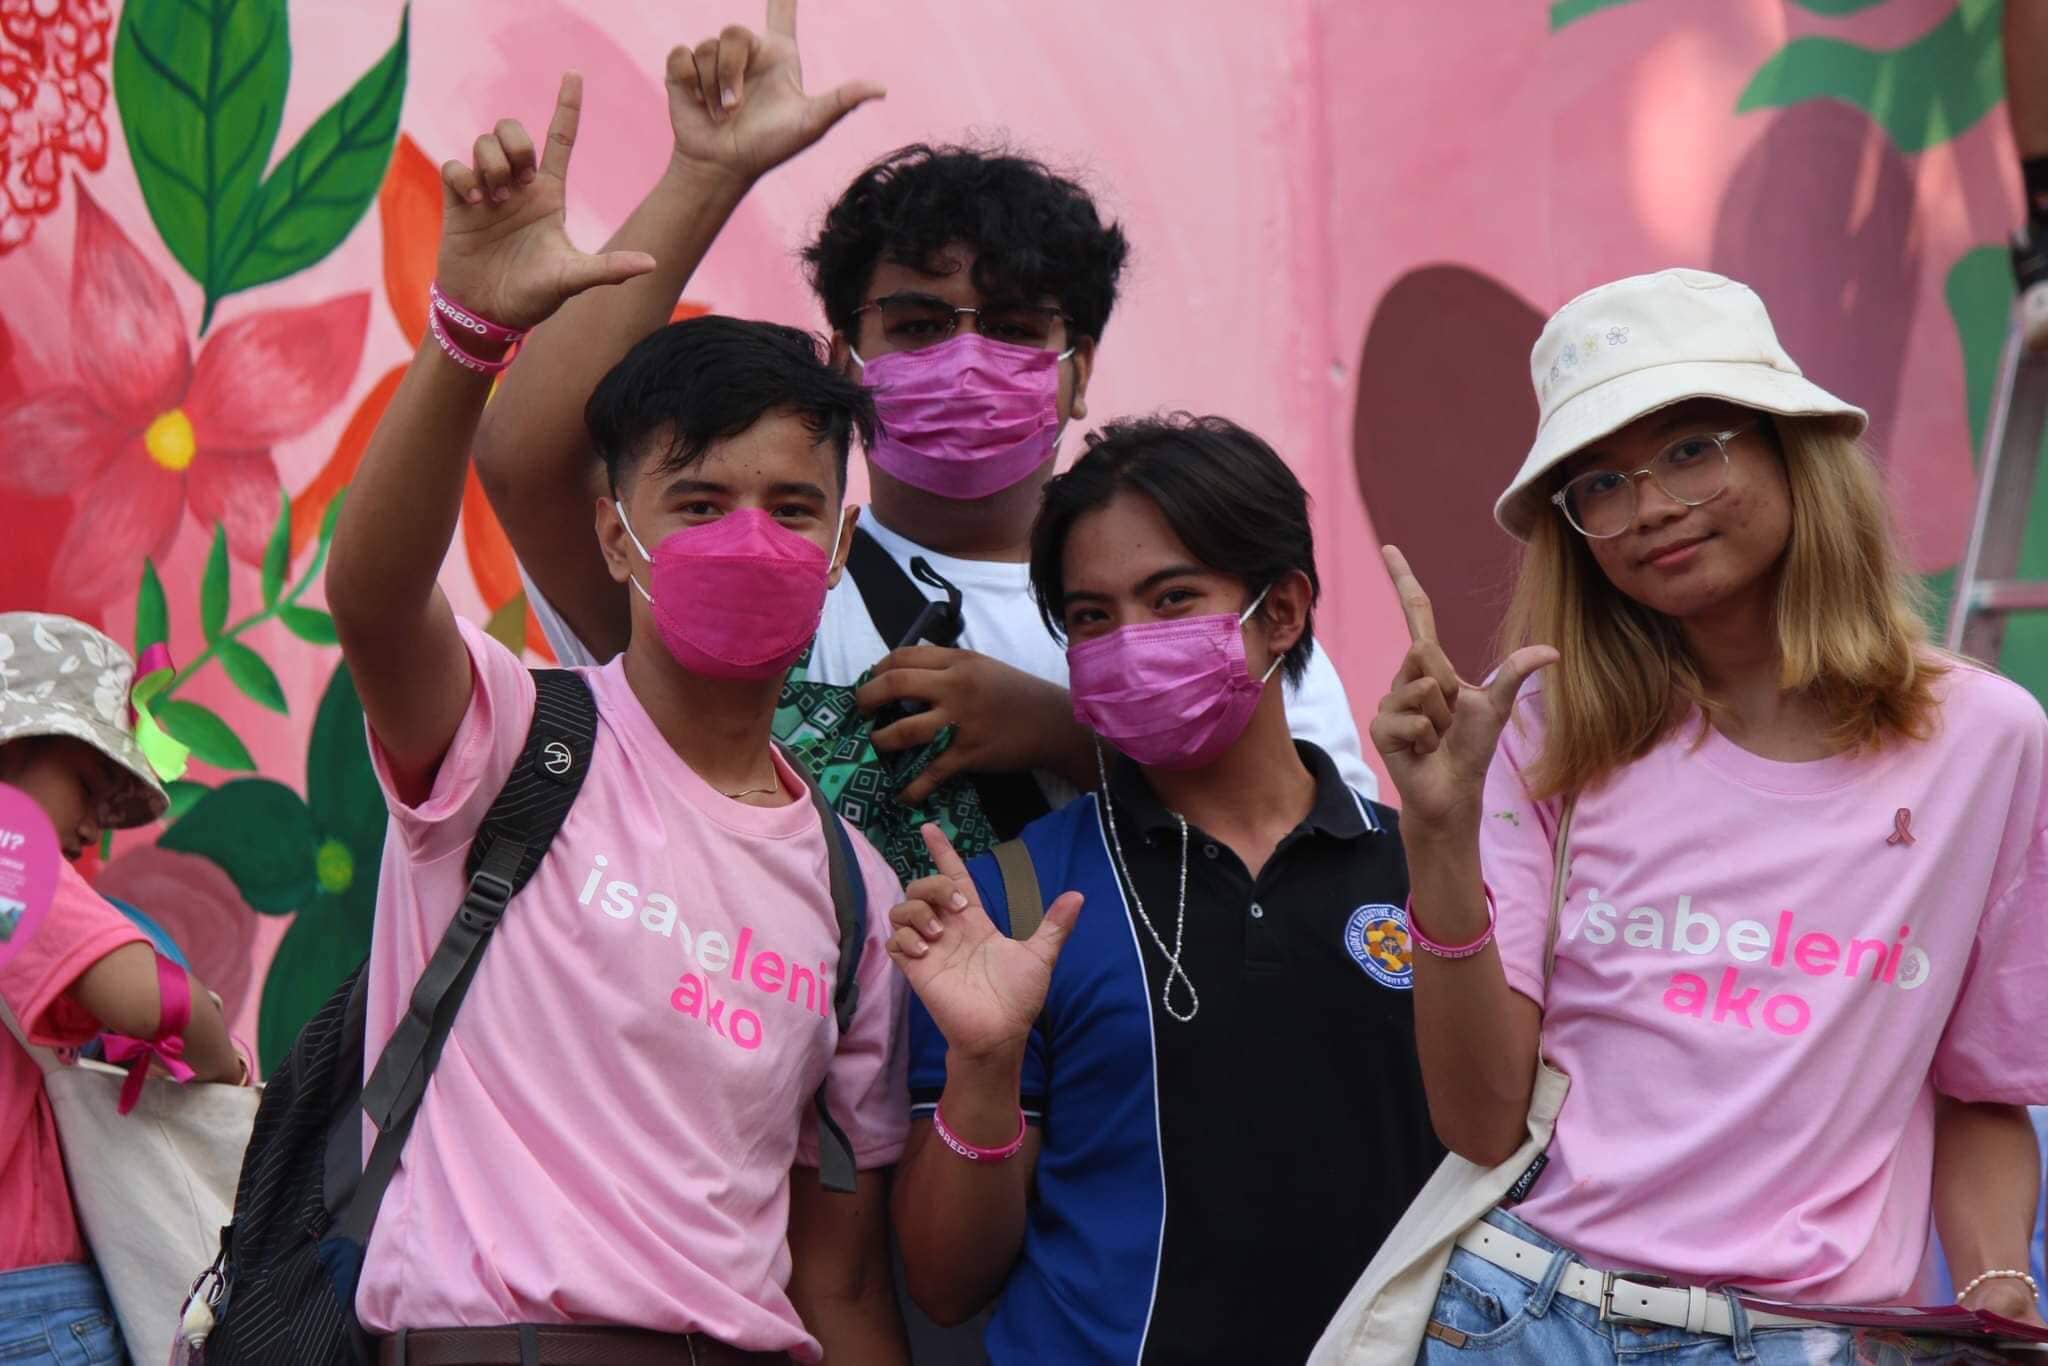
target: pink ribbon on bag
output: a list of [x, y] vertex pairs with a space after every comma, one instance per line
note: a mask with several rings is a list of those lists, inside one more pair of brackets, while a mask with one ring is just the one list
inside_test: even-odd
[[160, 1017], [156, 1033], [148, 1040], [113, 1033], [102, 1036], [108, 1063], [129, 1068], [117, 1105], [117, 1113], [124, 1116], [134, 1109], [153, 1062], [161, 1065], [175, 1082], [189, 1082], [196, 1073], [183, 1059], [184, 1031], [189, 1023], [191, 1002], [189, 980], [185, 972], [160, 954], [156, 960], [160, 1001]]

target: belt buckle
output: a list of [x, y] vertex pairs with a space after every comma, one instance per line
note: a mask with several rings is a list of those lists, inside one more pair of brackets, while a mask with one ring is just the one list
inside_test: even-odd
[[1651, 1288], [1669, 1288], [1672, 1283], [1669, 1276], [1647, 1271], [1605, 1270], [1601, 1273], [1599, 1317], [1602, 1322], [1642, 1323], [1655, 1321], [1616, 1311], [1613, 1305], [1614, 1283], [1621, 1280]]

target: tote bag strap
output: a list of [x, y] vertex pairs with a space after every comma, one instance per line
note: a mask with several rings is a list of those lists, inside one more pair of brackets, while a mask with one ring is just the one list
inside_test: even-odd
[[27, 1039], [25, 1029], [4, 1000], [0, 1000], [0, 1022], [4, 1022], [8, 1032], [38, 1065], [42, 1072], [46, 1074], [59, 1070], [65, 1065], [53, 1050], [32, 1043]]
[[1569, 863], [1569, 837], [1576, 806], [1576, 796], [1565, 799], [1555, 840], [1553, 881], [1548, 916], [1543, 976], [1546, 1004], [1553, 971], [1556, 947], [1559, 936]]

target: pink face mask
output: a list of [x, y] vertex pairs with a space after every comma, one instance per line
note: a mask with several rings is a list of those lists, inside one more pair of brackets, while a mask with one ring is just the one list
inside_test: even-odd
[[634, 546], [650, 564], [651, 591], [634, 576], [633, 585], [649, 603], [661, 640], [683, 669], [705, 676], [730, 679], [761, 679], [776, 676], [795, 662], [817, 631], [832, 567], [829, 554], [809, 539], [782, 526], [758, 508], [741, 508], [711, 522], [670, 532], [649, 555], [620, 509], [621, 522]]
[[1073, 354], [989, 340], [977, 333], [964, 333], [932, 347], [881, 355], [869, 361], [852, 352], [874, 397], [879, 428], [868, 458], [893, 477], [934, 495], [960, 501], [982, 498], [1018, 484], [1053, 455], [1060, 426], [1057, 407], [1060, 362]]
[[1140, 765], [1176, 770], [1196, 768], [1213, 761], [1242, 735], [1279, 660], [1258, 680], [1249, 675], [1241, 628], [1265, 599], [1263, 592], [1241, 616], [1219, 614], [1126, 626], [1069, 647], [1070, 690], [1076, 719]]

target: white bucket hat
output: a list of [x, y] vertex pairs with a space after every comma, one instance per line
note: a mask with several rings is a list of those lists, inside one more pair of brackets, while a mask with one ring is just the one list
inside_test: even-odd
[[66, 735], [94, 746], [122, 767], [126, 780], [109, 799], [109, 809], [101, 815], [108, 828], [125, 828], [155, 820], [167, 810], [168, 797], [134, 737], [129, 703], [136, 665], [127, 651], [99, 631], [71, 617], [31, 612], [0, 613], [0, 743], [39, 736]]
[[1602, 285], [1573, 299], [1549, 319], [1531, 354], [1531, 370], [1540, 408], [1538, 431], [1521, 469], [1494, 506], [1497, 523], [1524, 542], [1546, 510], [1549, 472], [1572, 455], [1647, 414], [1691, 398], [1714, 398], [1780, 416], [1840, 418], [1859, 435], [1867, 425], [1867, 414], [1809, 382], [1779, 342], [1761, 299], [1750, 288], [1720, 275], [1692, 269], [1670, 269]]

